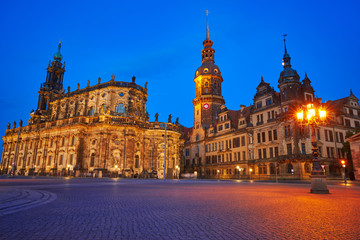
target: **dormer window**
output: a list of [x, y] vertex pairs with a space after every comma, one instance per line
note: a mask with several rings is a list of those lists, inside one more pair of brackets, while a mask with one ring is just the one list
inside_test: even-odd
[[307, 101], [311, 101], [312, 103], [313, 99], [313, 98], [312, 94], [305, 93], [305, 100]]
[[209, 69], [208, 71], [208, 68], [205, 68], [204, 71], [204, 73], [208, 73]]
[[257, 103], [257, 108], [261, 108], [262, 106], [262, 102], [261, 101]]
[[266, 104], [267, 106], [272, 104], [272, 98], [268, 98], [270, 99], [266, 99]]

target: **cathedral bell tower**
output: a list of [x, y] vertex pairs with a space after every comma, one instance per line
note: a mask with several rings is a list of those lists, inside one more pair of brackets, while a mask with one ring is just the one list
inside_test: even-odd
[[207, 13], [206, 38], [203, 42], [204, 49], [201, 51], [202, 55], [202, 65], [196, 70], [194, 81], [196, 85], [196, 97], [193, 101], [194, 107], [194, 128], [197, 129], [201, 127], [207, 128], [216, 121], [217, 114], [219, 113], [220, 108], [225, 102], [221, 94], [221, 83], [223, 82], [222, 75], [218, 66], [213, 63], [215, 63], [214, 58], [215, 51], [212, 47], [213, 41], [209, 39], [208, 11]]
[[63, 65], [61, 62], [63, 57], [60, 52], [61, 46], [61, 42], [59, 42], [58, 51], [53, 55], [54, 61], [50, 63], [50, 60], [47, 70], [46, 82], [42, 83], [40, 88], [39, 95], [38, 103], [37, 107], [36, 114], [41, 115], [45, 114], [48, 109], [48, 105], [51, 100], [55, 97], [63, 92], [63, 80], [65, 69], [65, 61]]

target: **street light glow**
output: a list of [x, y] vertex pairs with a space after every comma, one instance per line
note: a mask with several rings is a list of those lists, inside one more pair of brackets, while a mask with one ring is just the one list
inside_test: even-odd
[[319, 116], [322, 121], [324, 121], [326, 118], [326, 111], [321, 109], [319, 111]]
[[303, 121], [304, 116], [304, 112], [302, 111], [296, 113], [297, 118], [299, 121]]
[[312, 108], [308, 110], [308, 114], [307, 115], [309, 120], [311, 120], [312, 117], [315, 117], [315, 110], [316, 109]]

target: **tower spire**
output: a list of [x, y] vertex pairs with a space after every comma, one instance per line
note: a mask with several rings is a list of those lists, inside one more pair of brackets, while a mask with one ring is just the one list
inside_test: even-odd
[[208, 15], [209, 11], [207, 9], [206, 11], [207, 21], [206, 36], [206, 40], [209, 40], [209, 30], [208, 19]]
[[287, 34], [285, 34], [283, 35], [284, 39], [284, 43], [285, 55], [287, 53], [286, 42], [286, 40]]
[[58, 46], [58, 50], [54, 55], [54, 60], [58, 62], [60, 62], [61, 61], [63, 57], [61, 53], [60, 52], [61, 46], [61, 42], [60, 40]]

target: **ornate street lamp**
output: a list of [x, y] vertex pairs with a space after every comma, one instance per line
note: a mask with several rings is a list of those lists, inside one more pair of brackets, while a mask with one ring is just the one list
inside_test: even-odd
[[326, 176], [321, 166], [320, 160], [318, 158], [319, 155], [317, 143], [315, 129], [319, 125], [324, 125], [327, 115], [327, 111], [320, 106], [316, 106], [311, 103], [306, 105], [306, 108], [301, 108], [296, 112], [296, 117], [300, 125], [305, 126], [310, 126], [311, 130], [312, 156], [313, 154], [313, 165], [311, 175], [311, 193], [324, 194], [330, 193], [327, 187]]

